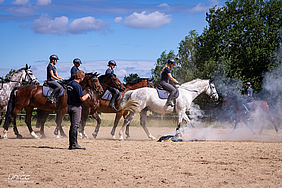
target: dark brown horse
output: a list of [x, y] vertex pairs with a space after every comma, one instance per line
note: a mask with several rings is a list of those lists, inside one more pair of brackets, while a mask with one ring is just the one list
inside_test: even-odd
[[[47, 97], [44, 97], [42, 93], [42, 86], [30, 85], [26, 86], [20, 87], [12, 92], [8, 106], [4, 127], [4, 138], [7, 138], [8, 127], [12, 121], [14, 125], [14, 131], [18, 138], [23, 137], [19, 133], [16, 126], [16, 115], [24, 108], [26, 112], [26, 117], [25, 121], [27, 125], [31, 135], [36, 138], [39, 138], [34, 132], [31, 126], [31, 122], [32, 112], [35, 107], [45, 112], [44, 117], [47, 117], [51, 111], [56, 111], [56, 123], [59, 130], [62, 136], [66, 136], [61, 126], [62, 120], [67, 111], [67, 96], [66, 89], [64, 92], [57, 103], [58, 104], [52, 104], [47, 102]], [[84, 79], [81, 83], [83, 89], [88, 87], [94, 89], [99, 92], [102, 88], [100, 84], [96, 74], [91, 73], [86, 75]], [[42, 135], [44, 135], [44, 128], [41, 128]], [[16, 95], [15, 93], [16, 90]]]
[[[115, 134], [116, 126], [117, 128], [118, 123], [122, 116], [125, 118], [127, 116], [128, 112], [125, 108], [120, 110], [116, 112], [110, 107], [109, 106], [110, 101], [100, 99], [100, 104], [96, 112], [92, 113], [92, 117], [94, 117], [95, 118], [97, 122], [97, 126], [92, 134], [94, 138], [96, 138], [100, 128], [101, 120], [97, 112], [108, 113], [116, 113], [115, 119], [114, 121], [114, 125], [111, 132], [112, 137], [114, 138]], [[144, 87], [153, 87], [152, 81], [150, 79], [146, 78], [140, 78], [138, 79], [127, 84], [126, 83], [126, 88], [122, 93], [120, 98], [117, 102], [117, 107], [120, 104], [122, 97], [124, 93], [130, 90], [136, 89]], [[81, 125], [79, 131], [81, 137], [83, 138], [87, 138], [87, 136], [84, 131], [84, 128], [86, 124], [87, 116], [88, 118], [89, 113], [86, 112], [90, 111], [86, 109], [82, 115], [82, 120]], [[103, 86], [108, 84], [103, 84], [103, 80], [100, 80], [100, 82]], [[128, 131], [128, 125], [127, 127], [127, 133]], [[105, 87], [104, 90], [106, 89]]]
[[[245, 102], [245, 99], [235, 96], [231, 96], [233, 97], [225, 97], [223, 101], [223, 105], [226, 107], [228, 105], [232, 106], [235, 112], [235, 123], [233, 129], [236, 129], [237, 125], [241, 122], [244, 123], [254, 134], [254, 132], [250, 126], [249, 126], [252, 121], [254, 121], [254, 117], [252, 117], [252, 113], [253, 114], [259, 110], [263, 113], [259, 113], [259, 118], [258, 115], [255, 115], [255, 118], [269, 119], [271, 122], [276, 132], [278, 132], [278, 129], [274, 118], [271, 114], [268, 103], [266, 101], [260, 100], [256, 100], [252, 102], [248, 103]], [[259, 133], [261, 134], [264, 126], [261, 126]]]

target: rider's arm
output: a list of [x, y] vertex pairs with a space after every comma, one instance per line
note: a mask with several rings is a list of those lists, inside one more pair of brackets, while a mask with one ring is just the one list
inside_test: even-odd
[[168, 75], [169, 79], [173, 81], [174, 83], [179, 84], [179, 82], [175, 79], [172, 77], [171, 73], [168, 73]]
[[55, 76], [52, 70], [49, 70], [50, 72], [51, 77], [55, 79], [56, 80], [61, 80], [62, 78], [63, 77], [59, 77], [56, 72]]

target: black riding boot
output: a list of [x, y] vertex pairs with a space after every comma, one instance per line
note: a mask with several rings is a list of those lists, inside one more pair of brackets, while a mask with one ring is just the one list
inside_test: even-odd
[[113, 94], [109, 105], [114, 111], [118, 111], [115, 106], [117, 97], [118, 97], [118, 94]]
[[56, 88], [52, 91], [51, 95], [48, 97], [48, 102], [53, 103], [51, 104], [56, 103], [55, 98], [59, 95], [60, 89], [61, 88]]
[[83, 147], [82, 148], [79, 144], [78, 146], [77, 139], [77, 128], [70, 128], [69, 135], [69, 144], [70, 142], [69, 149], [71, 150], [76, 149], [80, 149], [84, 150], [87, 148]]
[[170, 106], [173, 107], [174, 105], [172, 101], [172, 100], [174, 96], [171, 94], [169, 94], [166, 104], [166, 106]]

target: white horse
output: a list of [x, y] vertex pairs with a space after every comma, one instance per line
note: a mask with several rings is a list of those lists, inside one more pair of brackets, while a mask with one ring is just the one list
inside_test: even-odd
[[39, 84], [39, 82], [36, 78], [33, 73], [30, 69], [30, 66], [26, 65], [26, 67], [20, 69], [10, 74], [9, 77], [3, 80], [0, 80], [0, 125], [6, 113], [8, 103], [10, 96], [10, 94], [13, 89], [13, 88], [18, 87], [22, 85], [22, 83], [35, 84]]
[[[149, 138], [156, 139], [148, 130], [146, 126], [146, 119], [147, 109], [157, 113], [162, 114], [171, 113], [175, 111], [178, 115], [177, 134], [179, 134], [179, 130], [181, 123], [184, 118], [187, 124], [191, 122], [186, 114], [186, 111], [189, 111], [192, 101], [199, 95], [204, 92], [208, 95], [215, 100], [218, 100], [218, 94], [216, 90], [215, 85], [209, 80], [196, 79], [185, 83], [178, 87], [179, 95], [177, 99], [174, 107], [169, 107], [165, 105], [167, 100], [168, 99], [160, 99], [158, 95], [157, 90], [153, 88], [147, 88], [147, 87], [134, 90], [126, 92], [123, 98], [122, 103], [129, 100], [135, 100], [139, 103], [138, 107], [136, 111], [131, 111], [124, 121], [123, 125], [120, 130], [120, 140], [123, 140], [124, 127], [128, 125], [131, 121], [135, 113], [140, 113], [140, 123]], [[126, 132], [128, 139], [129, 135], [128, 128]]]

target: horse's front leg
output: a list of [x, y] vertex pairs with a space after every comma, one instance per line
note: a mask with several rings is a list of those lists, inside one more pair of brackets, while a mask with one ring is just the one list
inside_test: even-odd
[[130, 112], [130, 113], [124, 120], [124, 122], [121, 128], [119, 133], [120, 139], [121, 140], [125, 139], [123, 138], [124, 128], [126, 126], [131, 122], [134, 116], [134, 112]]
[[89, 113], [89, 107], [82, 106], [81, 119], [81, 120], [79, 128], [79, 134], [82, 139], [86, 138], [87, 139], [88, 137], [86, 133], [85, 132], [85, 127], [86, 123]]
[[112, 138], [115, 139], [115, 131], [118, 124], [120, 120], [123, 115], [124, 112], [122, 111], [118, 112], [117, 112], [115, 117], [114, 124], [114, 125], [111, 131]]
[[174, 135], [178, 137], [182, 136], [179, 134], [181, 133], [180, 129], [183, 118], [185, 117], [185, 120], [187, 124], [191, 122], [190, 121], [188, 117], [185, 112], [186, 111], [179, 111], [178, 115], [178, 119], [176, 131], [176, 135]]
[[140, 113], [140, 123], [148, 137], [149, 138], [153, 140], [157, 139], [149, 132], [149, 131], [146, 126], [147, 118], [147, 109], [143, 109]]
[[47, 120], [48, 116], [49, 116], [50, 112], [46, 111], [42, 111], [40, 112], [41, 116], [39, 120], [38, 118], [38, 126], [40, 126], [40, 130], [41, 138], [46, 138], [46, 136], [44, 130], [44, 125]]
[[62, 126], [62, 122], [63, 118], [67, 111], [67, 108], [63, 108], [65, 109], [61, 109], [57, 111], [56, 118], [56, 122], [57, 126], [56, 129], [60, 131], [60, 135], [63, 137], [67, 137], [67, 136], [64, 132]]
[[93, 115], [92, 113], [92, 117], [94, 117], [96, 119], [97, 123], [96, 127], [93, 133], [92, 134], [93, 137], [96, 138], [98, 134], [101, 123], [101, 118], [100, 118], [98, 113], [96, 111]]
[[31, 123], [32, 115], [33, 107], [25, 107], [26, 113], [26, 115], [25, 122], [28, 127], [30, 133], [32, 137], [33, 137], [37, 139], [39, 139], [39, 136], [36, 135], [32, 128]]

